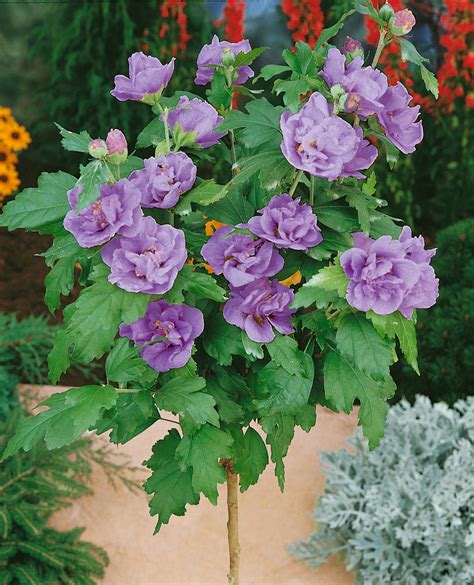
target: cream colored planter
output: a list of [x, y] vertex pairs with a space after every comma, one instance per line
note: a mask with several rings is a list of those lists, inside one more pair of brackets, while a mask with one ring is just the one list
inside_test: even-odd
[[[80, 500], [71, 507], [55, 517], [54, 526], [61, 529], [86, 526], [85, 538], [105, 548], [111, 557], [103, 585], [222, 585], [226, 584], [227, 558], [226, 513], [224, 487], [217, 508], [203, 498], [198, 506], [190, 506], [185, 517], [172, 519], [157, 535], [153, 536], [156, 521], [148, 515], [146, 494], [133, 495], [120, 485], [114, 492], [101, 470], [97, 470], [92, 487], [95, 495]], [[335, 414], [320, 407], [316, 427], [308, 434], [298, 429], [286, 460], [286, 491], [281, 495], [273, 471], [273, 464], [269, 465], [257, 485], [240, 495], [240, 535], [242, 551], [241, 570], [242, 585], [352, 585], [355, 581], [342, 564], [331, 562], [317, 570], [311, 569], [287, 555], [286, 545], [308, 535], [313, 529], [312, 513], [316, 496], [322, 493], [324, 480], [320, 470], [320, 451], [340, 449], [355, 427], [357, 420], [355, 411], [351, 415]], [[164, 436], [171, 425], [159, 420], [155, 425], [118, 450], [128, 455], [137, 467], [150, 456], [152, 443]], [[39, 388], [24, 386], [22, 392], [25, 397]], [[54, 388], [43, 387], [40, 394], [48, 395]]]

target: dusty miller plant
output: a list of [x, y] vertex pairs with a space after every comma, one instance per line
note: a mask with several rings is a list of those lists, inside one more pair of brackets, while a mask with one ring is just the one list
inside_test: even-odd
[[[308, 432], [316, 421], [316, 404], [321, 403], [336, 411], [350, 412], [355, 400], [360, 402], [359, 421], [372, 448], [383, 435], [388, 400], [395, 391], [389, 368], [400, 352], [416, 370], [415, 309], [434, 305], [438, 285], [424, 243], [381, 211], [386, 202], [376, 196], [376, 176], [368, 170], [381, 152], [394, 165], [400, 153], [412, 153], [422, 138], [422, 125], [403, 85], [390, 87], [376, 65], [385, 45], [395, 42], [401, 44], [403, 58], [419, 65], [428, 88], [436, 94], [437, 82], [412, 44], [404, 37], [415, 25], [412, 13], [356, 2], [357, 11], [371, 14], [380, 27], [380, 42], [371, 65], [365, 65], [362, 46], [348, 38], [341, 51], [329, 43], [353, 11], [321, 35], [314, 49], [303, 42], [284, 52], [285, 65], [267, 65], [260, 73], [284, 103], [276, 107], [246, 84], [255, 74], [250, 65], [264, 49], [251, 49], [248, 40], [230, 44], [215, 37], [199, 54], [196, 84], [209, 86], [206, 102], [184, 91], [167, 98], [163, 94], [176, 66], [137, 52], [129, 58], [129, 77], [117, 74], [112, 95], [120, 101], [136, 100], [150, 106], [155, 117], [139, 135], [137, 149], [155, 147], [144, 158], [129, 153], [126, 138], [120, 130], [111, 130], [105, 141], [59, 128], [65, 150], [91, 154], [92, 160], [79, 169], [79, 178], [62, 172], [41, 175], [37, 189], [27, 189], [5, 208], [0, 225], [52, 234], [55, 241], [44, 257], [51, 270], [46, 279], [46, 303], [53, 312], [74, 285], [76, 264], [82, 292], [64, 311], [64, 325], [49, 356], [50, 380], [57, 382], [74, 357], [86, 363], [106, 355], [104, 384], [71, 389], [45, 400], [46, 410], [21, 424], [2, 457], [44, 441], [49, 449], [67, 444], [86, 430], [109, 431], [112, 442], [125, 443], [160, 419], [164, 410], [177, 415], [176, 427], [154, 445], [145, 490], [151, 495], [150, 511], [158, 517], [157, 530], [205, 496], [215, 505], [220, 483], [228, 482], [229, 583], [238, 583], [237, 485], [243, 492], [256, 482], [268, 463], [267, 443], [281, 490], [284, 486], [284, 460], [297, 425]], [[199, 176], [202, 170], [228, 161], [227, 182]], [[244, 112], [233, 109], [236, 92], [249, 99]]]
[[313, 566], [318, 566], [334, 554], [343, 554], [348, 569], [356, 571], [358, 583], [416, 585], [420, 583], [450, 585], [473, 582], [474, 578], [474, 427], [474, 403], [472, 399], [457, 402], [451, 410], [444, 402], [432, 405], [427, 397], [418, 397], [413, 407], [405, 401], [390, 409], [384, 437], [377, 451], [369, 452], [359, 433], [350, 441], [356, 452], [349, 453], [346, 449], [321, 455], [325, 466], [326, 486], [313, 515], [318, 529], [308, 539], [291, 546], [291, 553]]

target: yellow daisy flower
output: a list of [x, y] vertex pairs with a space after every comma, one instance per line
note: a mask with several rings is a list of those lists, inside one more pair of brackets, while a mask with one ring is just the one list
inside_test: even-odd
[[31, 138], [25, 127], [15, 122], [0, 128], [0, 140], [8, 147], [15, 151], [26, 149], [31, 142]]
[[16, 191], [17, 191], [20, 184], [20, 180], [17, 173], [16, 168], [2, 164], [0, 164], [0, 200], [7, 196]]
[[11, 109], [6, 107], [0, 107], [0, 125], [15, 123], [15, 121], [12, 115]]
[[0, 143], [0, 165], [4, 165], [11, 166], [17, 164], [18, 160], [17, 156], [11, 149], [4, 145], [5, 144]]

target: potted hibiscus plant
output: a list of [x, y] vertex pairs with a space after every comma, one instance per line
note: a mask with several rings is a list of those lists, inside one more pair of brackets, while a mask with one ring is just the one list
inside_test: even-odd
[[[422, 139], [422, 124], [403, 84], [389, 86], [386, 76], [376, 66], [382, 50], [390, 43], [399, 43], [402, 57], [420, 67], [428, 90], [437, 93], [437, 81], [406, 36], [415, 24], [410, 11], [394, 12], [388, 3], [379, 10], [359, 0], [354, 9], [373, 18], [380, 28], [380, 42], [371, 65], [366, 63], [362, 45], [348, 38], [341, 50], [330, 44], [350, 13], [321, 35], [314, 49], [302, 42], [283, 53], [285, 65], [266, 65], [258, 76], [273, 82], [273, 90], [283, 105], [273, 105], [247, 82], [256, 75], [250, 65], [264, 49], [252, 49], [247, 41], [231, 43], [214, 38], [199, 54], [195, 84], [207, 85], [207, 101], [185, 92], [164, 96], [175, 65], [138, 52], [129, 58], [129, 76], [117, 75], [111, 94], [120, 101], [137, 100], [150, 107], [150, 123], [139, 135], [135, 153], [129, 154], [125, 135], [113, 128], [104, 140], [60, 128], [64, 149], [91, 155], [76, 177], [63, 172], [42, 174], [37, 189], [27, 189], [5, 207], [0, 225], [53, 235], [53, 245], [43, 256], [51, 270], [46, 278], [46, 303], [53, 313], [78, 280], [82, 288], [79, 298], [64, 308], [64, 327], [57, 333], [49, 361], [50, 379], [56, 384], [73, 359], [90, 362], [106, 355], [104, 384], [70, 389], [47, 398], [43, 412], [22, 421], [2, 454], [4, 458], [43, 441], [50, 450], [68, 444], [86, 431], [109, 432], [111, 442], [124, 443], [161, 420], [162, 411], [174, 413], [176, 427], [153, 445], [145, 491], [151, 495], [150, 512], [158, 517], [157, 530], [205, 496], [216, 504], [219, 484], [228, 482], [229, 584], [239, 584], [238, 493], [255, 484], [268, 463], [267, 444], [281, 490], [284, 486], [284, 460], [297, 425], [308, 432], [316, 422], [316, 404], [347, 413], [359, 401], [359, 422], [372, 449], [383, 435], [388, 400], [396, 390], [389, 368], [401, 355], [417, 370], [416, 311], [434, 305], [439, 286], [430, 262], [435, 250], [425, 250], [423, 239], [383, 212], [384, 201], [376, 194], [376, 178], [370, 168], [379, 155], [395, 166], [399, 153], [411, 154]], [[228, 164], [225, 180], [208, 177], [215, 162]], [[235, 92], [248, 98], [244, 111], [233, 109]]]

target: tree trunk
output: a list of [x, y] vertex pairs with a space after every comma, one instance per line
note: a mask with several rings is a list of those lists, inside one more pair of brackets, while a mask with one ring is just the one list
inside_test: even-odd
[[228, 519], [227, 525], [228, 537], [228, 543], [230, 567], [228, 575], [228, 585], [239, 585], [240, 581], [239, 576], [240, 554], [240, 549], [238, 531], [238, 477], [233, 468], [233, 462], [229, 460], [223, 464], [227, 474], [227, 497]]

